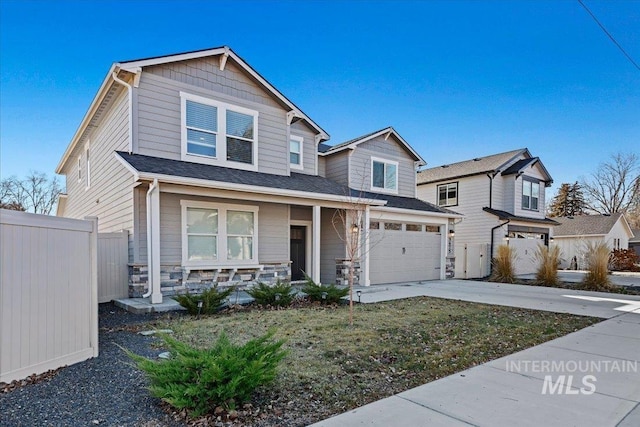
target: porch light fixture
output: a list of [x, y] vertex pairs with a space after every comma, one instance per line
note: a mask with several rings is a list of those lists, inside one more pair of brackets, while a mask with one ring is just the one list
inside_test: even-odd
[[505, 233], [505, 240], [509, 241], [509, 234], [507, 233]]
[[455, 236], [455, 230], [451, 229], [449, 231], [449, 237], [452, 238]]
[[356, 233], [360, 230], [359, 229], [358, 225], [354, 223], [354, 224], [351, 225], [351, 232], [355, 234]]
[[550, 243], [553, 243], [554, 241], [554, 237], [550, 237], [549, 240]]

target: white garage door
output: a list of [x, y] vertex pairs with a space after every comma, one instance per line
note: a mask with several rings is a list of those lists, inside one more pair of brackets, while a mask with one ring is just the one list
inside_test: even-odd
[[370, 267], [369, 271], [371, 284], [377, 284], [440, 279], [441, 234], [437, 231], [437, 227], [402, 223], [387, 223], [379, 222], [379, 229], [370, 229]]
[[515, 250], [516, 255], [515, 270], [515, 274], [531, 274], [536, 272], [537, 264], [534, 255], [539, 245], [544, 243], [544, 236], [540, 234], [522, 233], [510, 233], [509, 244], [510, 247]]

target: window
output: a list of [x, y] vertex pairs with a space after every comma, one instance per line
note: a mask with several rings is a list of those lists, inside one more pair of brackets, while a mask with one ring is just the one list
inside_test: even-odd
[[385, 230], [400, 231], [402, 230], [402, 224], [400, 223], [385, 223], [384, 226]]
[[432, 233], [436, 233], [440, 232], [440, 227], [438, 226], [427, 225], [425, 228], [425, 231], [428, 232]]
[[457, 182], [453, 183], [438, 185], [437, 189], [438, 195], [438, 206], [454, 206], [458, 204], [457, 196], [458, 184]]
[[86, 179], [86, 183], [85, 181], [86, 188], [89, 188], [91, 184], [91, 176], [90, 149], [88, 143], [85, 147], [85, 159]]
[[182, 238], [182, 246], [183, 265], [205, 267], [248, 265], [257, 264], [256, 244], [257, 236], [257, 220], [258, 208], [254, 206], [233, 205], [188, 201], [181, 201], [183, 229]]
[[422, 230], [422, 225], [418, 224], [406, 224], [406, 231], [414, 231], [421, 232]]
[[369, 227], [370, 230], [376, 230], [380, 229], [380, 222], [376, 221], [371, 221]]
[[182, 158], [204, 163], [228, 166], [232, 162], [234, 167], [244, 169], [256, 170], [257, 166], [257, 124], [258, 112], [248, 109], [181, 92], [182, 108]]
[[82, 180], [82, 160], [81, 156], [78, 156], [77, 162], [78, 174], [77, 179], [78, 177], [78, 182], [81, 182]]
[[371, 185], [373, 189], [389, 192], [397, 193], [397, 171], [398, 163], [386, 160], [372, 158], [372, 183]]
[[523, 179], [522, 200], [522, 209], [533, 210], [538, 210], [538, 205], [540, 189], [540, 186], [538, 182], [534, 182], [529, 180]]
[[253, 256], [254, 212], [238, 211], [233, 211], [229, 210], [227, 213], [227, 259], [232, 260], [251, 260]]
[[291, 135], [289, 143], [289, 155], [290, 167], [293, 169], [303, 169], [302, 156], [303, 138], [298, 136]]

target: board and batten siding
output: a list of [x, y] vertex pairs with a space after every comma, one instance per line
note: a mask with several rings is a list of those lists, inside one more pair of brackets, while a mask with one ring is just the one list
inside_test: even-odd
[[0, 333], [0, 382], [7, 383], [98, 356], [97, 248], [97, 222], [95, 218], [88, 221], [10, 211], [0, 210]]
[[[78, 219], [87, 216], [99, 217], [99, 232], [114, 232], [124, 230], [133, 231], [133, 175], [117, 159], [114, 152], [128, 150], [128, 99], [126, 91], [122, 90], [115, 98], [112, 105], [98, 125], [88, 136], [90, 163], [90, 186], [87, 187], [86, 153], [84, 145], [79, 145], [72, 154], [63, 171], [66, 177], [67, 203], [64, 213], [65, 217]], [[78, 181], [78, 157], [82, 171], [82, 179]]]
[[398, 195], [406, 197], [415, 197], [416, 185], [416, 175], [415, 162], [412, 156], [392, 137], [385, 140], [384, 136], [383, 135], [358, 145], [349, 157], [349, 186], [354, 189], [366, 191], [374, 191], [371, 187], [372, 180], [371, 167], [372, 157], [384, 160], [388, 160], [398, 162], [397, 174], [398, 178]]
[[285, 175], [289, 174], [289, 146], [286, 119], [286, 110], [271, 99], [265, 91], [247, 77], [229, 62], [222, 73], [215, 67], [211, 67], [210, 61], [203, 60], [188, 64], [180, 63], [145, 68], [141, 76], [140, 83], [136, 91], [137, 105], [137, 149], [139, 154], [181, 160], [181, 104], [180, 91], [257, 111], [258, 111], [258, 130], [257, 134], [258, 154], [258, 172]]
[[[289, 205], [260, 202], [246, 202], [240, 199], [227, 199], [192, 196], [160, 192], [160, 257], [162, 265], [174, 266], [182, 264], [182, 239], [181, 200], [253, 206], [258, 206], [258, 263], [273, 263], [289, 261]], [[138, 203], [138, 221], [140, 230], [138, 234], [139, 256], [140, 262], [146, 263], [147, 257], [146, 226], [146, 205], [142, 197], [142, 203]], [[141, 190], [141, 194], [145, 193]]]

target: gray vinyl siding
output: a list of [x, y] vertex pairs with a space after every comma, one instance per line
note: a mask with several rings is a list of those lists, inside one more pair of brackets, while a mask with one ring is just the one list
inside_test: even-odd
[[307, 207], [291, 206], [290, 211], [290, 220], [308, 221], [312, 221], [312, 211], [311, 207]]
[[515, 214], [515, 207], [517, 202], [515, 198], [515, 192], [516, 194], [515, 185], [515, 175], [506, 176], [504, 177], [498, 176], [493, 180], [496, 182], [502, 182], [504, 189], [503, 197], [502, 199], [503, 203], [502, 208], [493, 206], [497, 209], [501, 209], [513, 214]]
[[318, 175], [324, 177], [326, 177], [326, 158], [323, 156], [319, 156], [317, 157], [318, 165]]
[[336, 275], [336, 259], [345, 258], [346, 254], [345, 243], [341, 240], [334, 227], [333, 221], [335, 209], [321, 209], [321, 228], [320, 279], [321, 283], [326, 284], [335, 283]]
[[[123, 90], [114, 98], [113, 103], [103, 118], [88, 136], [90, 154], [91, 186], [86, 189], [86, 163], [85, 144], [79, 144], [71, 155], [63, 171], [66, 177], [67, 203], [64, 215], [71, 218], [83, 218], [87, 216], [98, 216], [98, 226], [100, 232], [130, 231], [130, 239], [133, 228], [133, 179], [131, 174], [115, 157], [114, 151], [128, 149], [128, 94]], [[81, 159], [82, 181], [78, 182], [78, 159], [79, 155]]]
[[348, 158], [348, 150], [325, 157], [326, 161], [326, 169], [325, 167], [326, 178], [331, 179], [342, 184], [348, 185], [348, 167], [349, 163]]
[[142, 74], [137, 92], [137, 147], [140, 154], [156, 156], [180, 160], [181, 154], [181, 108], [180, 91], [258, 111], [258, 132], [257, 136], [258, 152], [258, 171], [284, 175], [288, 174], [288, 147], [286, 117], [286, 110], [280, 106], [264, 91], [228, 61], [224, 73], [211, 63], [218, 60], [202, 60], [191, 62], [170, 64], [145, 68]]
[[350, 157], [349, 184], [351, 188], [358, 189], [365, 191], [371, 191], [371, 158], [376, 157], [385, 160], [398, 161], [398, 195], [406, 197], [415, 197], [416, 181], [416, 176], [415, 165], [413, 157], [392, 137], [385, 140], [383, 135], [376, 138], [358, 145]]
[[291, 125], [289, 134], [303, 137], [303, 170], [295, 169], [291, 169], [292, 172], [304, 173], [314, 175], [316, 174], [315, 166], [316, 164], [317, 150], [317, 146], [315, 142], [315, 134], [303, 121], [297, 121]]
[[[251, 206], [258, 206], [258, 259], [260, 263], [279, 262], [285, 262], [289, 260], [289, 220], [288, 205], [282, 204], [255, 202], [248, 203], [240, 200], [200, 197], [166, 193], [160, 192], [160, 252], [161, 264], [170, 266], [182, 264], [181, 200], [199, 201], [226, 204], [233, 204]], [[139, 223], [140, 231], [138, 235], [140, 250], [140, 262], [146, 263], [147, 255], [146, 232], [146, 206], [144, 196], [139, 205]], [[140, 190], [142, 196], [144, 191]]]

